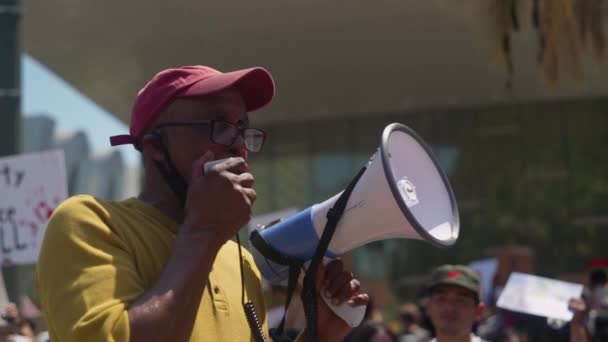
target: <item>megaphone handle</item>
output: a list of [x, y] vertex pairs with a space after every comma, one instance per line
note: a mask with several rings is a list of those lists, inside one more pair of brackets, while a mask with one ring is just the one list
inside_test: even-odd
[[[324, 289], [322, 287], [320, 297], [322, 297], [325, 303], [331, 308], [334, 313], [352, 327], [358, 326], [362, 321], [364, 317], [366, 309], [366, 305], [361, 305], [354, 307], [350, 306], [347, 302], [337, 305], [332, 304], [331, 298], [327, 298], [324, 294]], [[326, 265], [330, 262], [335, 259], [324, 257], [323, 260], [323, 264]]]
[[325, 295], [321, 295], [326, 304], [331, 308], [334, 313], [352, 327], [357, 327], [362, 321], [364, 317], [366, 309], [366, 305], [361, 305], [354, 307], [350, 306], [345, 302], [339, 305], [335, 305], [331, 303], [331, 299], [327, 298]]

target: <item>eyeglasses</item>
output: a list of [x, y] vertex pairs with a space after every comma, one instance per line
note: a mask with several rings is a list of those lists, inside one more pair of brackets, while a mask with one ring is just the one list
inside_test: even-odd
[[208, 136], [213, 143], [226, 146], [232, 146], [240, 135], [244, 139], [248, 152], [259, 152], [262, 148], [266, 137], [266, 133], [258, 129], [241, 127], [224, 121], [216, 120], [200, 120], [202, 121], [184, 122], [166, 122], [156, 125], [153, 129], [158, 129], [166, 127], [188, 126], [193, 128], [196, 134], [203, 136]]

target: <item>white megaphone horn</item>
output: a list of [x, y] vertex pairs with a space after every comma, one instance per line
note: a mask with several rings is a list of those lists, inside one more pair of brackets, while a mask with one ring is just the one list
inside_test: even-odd
[[[459, 234], [459, 218], [456, 201], [447, 177], [426, 143], [412, 129], [394, 122], [384, 129], [379, 149], [370, 159], [365, 170], [357, 182], [351, 193], [342, 216], [337, 225], [325, 256], [333, 259], [353, 249], [374, 241], [397, 238], [424, 240], [438, 247], [447, 247], [455, 244]], [[289, 267], [276, 262], [276, 255], [307, 261], [313, 257], [327, 222], [327, 214], [341, 194], [340, 193], [325, 201], [314, 205], [282, 221], [254, 230], [251, 235], [252, 251], [258, 267], [265, 279], [276, 285], [288, 278]], [[363, 315], [361, 311], [354, 315], [349, 308], [339, 308], [329, 304], [336, 313], [353, 326], [359, 325]]]

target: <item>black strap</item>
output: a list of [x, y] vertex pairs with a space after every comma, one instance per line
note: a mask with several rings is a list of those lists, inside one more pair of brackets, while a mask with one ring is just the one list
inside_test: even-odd
[[324, 230], [309, 266], [304, 279], [304, 305], [307, 322], [307, 340], [312, 342], [317, 340], [317, 311], [316, 284], [316, 274], [319, 266], [328, 248], [338, 223], [342, 216], [346, 207], [349, 198], [356, 184], [367, 168], [363, 167], [344, 190], [327, 214], [327, 222]]
[[[351, 194], [356, 184], [366, 169], [367, 168], [363, 167], [341, 194], [327, 214], [327, 222], [313, 257], [306, 272], [303, 289], [305, 313], [307, 320], [307, 341], [316, 341], [317, 334], [316, 330], [317, 312], [316, 291], [315, 287], [317, 270], [327, 250], [339, 221], [343, 214]], [[286, 256], [275, 249], [263, 239], [256, 229], [250, 235], [250, 241], [255, 248], [266, 258], [278, 264], [289, 266], [289, 273], [287, 295], [285, 305], [284, 314], [280, 324], [276, 331], [276, 337], [283, 336], [285, 322], [287, 311], [297, 284], [304, 261], [293, 257]]]
[[304, 262], [299, 259], [287, 256], [278, 251], [264, 240], [261, 236], [258, 230], [253, 230], [250, 236], [250, 241], [253, 246], [266, 258], [277, 264], [284, 265], [302, 264]]
[[263, 239], [257, 230], [254, 230], [250, 235], [250, 242], [264, 257], [275, 263], [282, 265], [289, 265], [289, 270], [288, 285], [283, 317], [276, 331], [277, 336], [283, 336], [287, 311], [294, 293], [304, 261], [299, 259], [287, 256], [279, 252]]
[[289, 268], [289, 275], [288, 282], [287, 295], [284, 307], [284, 313], [281, 321], [277, 329], [280, 334], [283, 334], [287, 312], [297, 284], [298, 282], [299, 276], [301, 272], [301, 268], [303, 264], [292, 264]]

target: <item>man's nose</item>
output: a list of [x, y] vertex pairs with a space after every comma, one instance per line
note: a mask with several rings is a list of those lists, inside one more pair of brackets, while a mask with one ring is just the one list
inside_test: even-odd
[[446, 306], [450, 312], [456, 312], [460, 306], [461, 304], [456, 301], [448, 301]]

